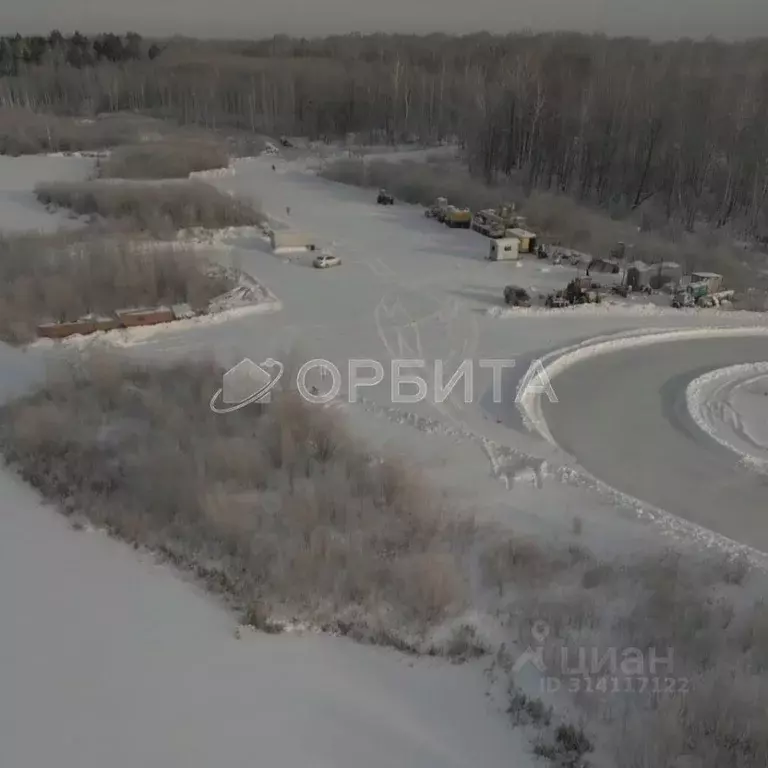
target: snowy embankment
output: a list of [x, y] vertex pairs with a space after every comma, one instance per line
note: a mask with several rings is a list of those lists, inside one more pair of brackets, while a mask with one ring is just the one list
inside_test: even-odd
[[686, 395], [689, 411], [697, 425], [719, 443], [738, 454], [744, 464], [764, 472], [768, 471], [768, 362], [730, 366], [707, 373], [691, 382], [687, 388]]

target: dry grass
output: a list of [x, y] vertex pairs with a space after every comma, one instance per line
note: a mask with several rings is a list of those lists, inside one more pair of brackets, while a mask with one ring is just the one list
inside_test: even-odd
[[235, 226], [257, 225], [263, 221], [263, 215], [251, 204], [225, 194], [208, 184], [197, 181], [177, 181], [161, 183], [97, 180], [93, 181], [42, 183], [34, 191], [42, 204], [70, 208], [77, 214], [110, 220], [120, 220], [141, 231], [146, 231], [158, 236], [168, 236], [181, 229], [199, 227], [214, 229]]
[[211, 413], [207, 401], [220, 384], [222, 371], [205, 364], [146, 370], [109, 357], [97, 357], [54, 378], [45, 391], [3, 409], [0, 436], [6, 459], [46, 496], [67, 510], [78, 510], [126, 541], [147, 545], [194, 571], [213, 587], [236, 599], [258, 625], [276, 616], [307, 619], [363, 639], [412, 648], [430, 627], [462, 608], [466, 595], [460, 557], [473, 531], [436, 504], [414, 477], [398, 464], [369, 457], [359, 445], [354, 444], [327, 411], [312, 408], [290, 393], [282, 393], [263, 415], [255, 409], [224, 416]]
[[109, 158], [99, 163], [100, 175], [106, 178], [144, 179], [174, 179], [187, 178], [190, 173], [226, 167], [229, 162], [229, 156], [226, 146], [209, 140], [176, 139], [119, 147], [112, 152]]
[[19, 107], [0, 107], [0, 153], [14, 156], [50, 152], [83, 151], [96, 151], [127, 143], [138, 142], [149, 129], [154, 133], [164, 130], [162, 122], [131, 114], [116, 114], [105, 118], [89, 119], [69, 117], [39, 112]]
[[[740, 768], [765, 764], [768, 759], [768, 729], [764, 715], [768, 701], [768, 623], [766, 607], [743, 596], [749, 577], [740, 558], [727, 563], [719, 560], [691, 561], [674, 552], [616, 562], [599, 562], [589, 555], [568, 559], [573, 551], [509, 538], [484, 551], [481, 561], [484, 583], [499, 596], [497, 612], [515, 647], [542, 646], [548, 677], [559, 680], [562, 691], [571, 691], [583, 714], [592, 723], [604, 749], [613, 750], [610, 763], [620, 768], [647, 768], [672, 765], [682, 756], [694, 757], [699, 768]], [[522, 693], [514, 683], [510, 690], [510, 712], [519, 716], [522, 709], [544, 707], [531, 692]], [[541, 748], [553, 756], [560, 754], [550, 739]], [[600, 667], [600, 661], [613, 658], [617, 662]], [[542, 643], [541, 626], [547, 633]]]
[[759, 278], [744, 262], [759, 261], [759, 255], [735, 246], [726, 234], [709, 231], [695, 234], [685, 233], [666, 225], [653, 226], [654, 217], [648, 213], [613, 218], [607, 213], [582, 204], [567, 196], [537, 191], [526, 193], [522, 187], [510, 181], [492, 187], [473, 177], [456, 161], [433, 158], [429, 162], [344, 159], [330, 163], [320, 172], [323, 177], [337, 182], [369, 188], [385, 187], [401, 200], [412, 204], [431, 205], [437, 196], [446, 196], [451, 204], [468, 207], [474, 211], [498, 206], [502, 202], [513, 202], [543, 240], [605, 257], [619, 241], [629, 245], [628, 258], [648, 261], [678, 261], [687, 270], [709, 270], [723, 273], [731, 287], [742, 289], [759, 282]]
[[58, 234], [49, 236], [32, 235], [0, 239], [0, 340], [21, 344], [34, 338], [37, 324], [46, 321], [73, 321], [89, 313], [106, 314], [125, 307], [148, 306], [186, 302], [197, 308], [204, 308], [211, 299], [234, 287], [231, 280], [209, 274], [210, 267], [199, 253], [188, 248], [152, 247], [146, 242], [117, 237]]

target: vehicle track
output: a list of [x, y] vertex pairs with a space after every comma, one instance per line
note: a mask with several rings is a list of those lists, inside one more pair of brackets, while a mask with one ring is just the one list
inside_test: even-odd
[[768, 359], [768, 338], [702, 338], [662, 343], [600, 355], [563, 371], [554, 381], [560, 403], [542, 402], [542, 411], [552, 436], [585, 470], [618, 490], [749, 546], [768, 552], [768, 478], [741, 466], [739, 457], [716, 442], [696, 425], [687, 408], [686, 391], [688, 383], [707, 371], [739, 363], [756, 362]]

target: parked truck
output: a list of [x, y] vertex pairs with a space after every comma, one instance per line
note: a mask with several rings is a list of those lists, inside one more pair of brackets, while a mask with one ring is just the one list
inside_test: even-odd
[[472, 220], [472, 212], [467, 208], [460, 208], [450, 205], [445, 210], [443, 220], [446, 225], [452, 228], [469, 228]]

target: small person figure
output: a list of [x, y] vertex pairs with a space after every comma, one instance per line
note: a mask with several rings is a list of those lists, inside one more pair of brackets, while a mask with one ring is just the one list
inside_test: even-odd
[[290, 216], [291, 209], [290, 206], [287, 206], [286, 209], [286, 214]]
[[276, 171], [276, 167], [274, 164], [271, 166], [273, 171]]

